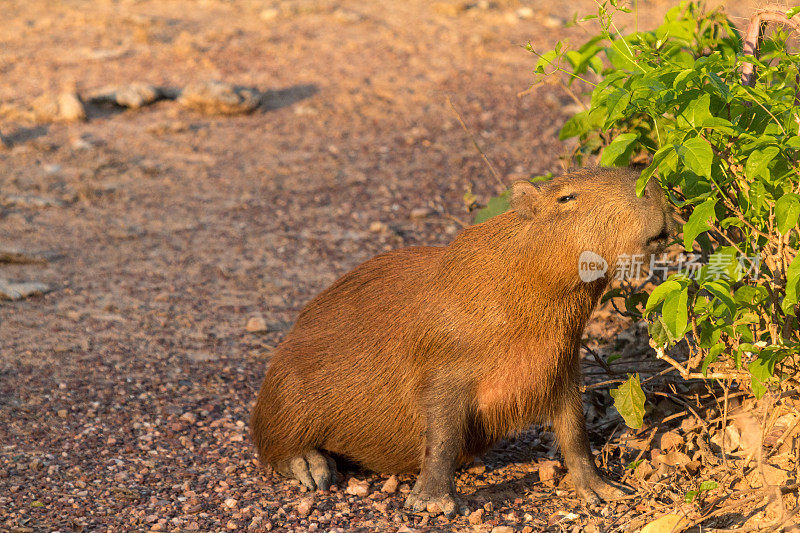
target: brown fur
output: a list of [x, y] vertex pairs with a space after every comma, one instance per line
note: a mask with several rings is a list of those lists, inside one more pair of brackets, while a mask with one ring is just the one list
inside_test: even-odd
[[[346, 274], [306, 306], [289, 334], [273, 354], [252, 417], [253, 436], [261, 461], [272, 464], [316, 448], [344, 456], [379, 473], [419, 471], [425, 451], [426, 413], [444, 402], [464, 402], [461, 431], [459, 460], [463, 461], [488, 449], [497, 439], [533, 424], [560, 416], [553, 410], [577, 393], [579, 344], [586, 322], [609, 281], [617, 255], [649, 252], [650, 240], [668, 226], [662, 191], [650, 185], [645, 198], [635, 198], [635, 175], [631, 170], [585, 169], [533, 186], [524, 182], [514, 185], [512, 210], [463, 231], [447, 247], [411, 247], [379, 255]], [[609, 275], [589, 284], [578, 278], [578, 256], [582, 250], [593, 250], [609, 262]], [[576, 200], [559, 203], [558, 199], [576, 193]]]

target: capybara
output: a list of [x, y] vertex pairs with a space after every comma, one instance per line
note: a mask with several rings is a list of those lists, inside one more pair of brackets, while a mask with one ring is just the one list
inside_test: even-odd
[[[456, 502], [454, 469], [490, 448], [498, 440], [535, 423], [550, 422], [578, 493], [591, 504], [623, 495], [621, 488], [603, 479], [592, 458], [586, 432], [580, 393], [579, 346], [586, 321], [610, 281], [619, 256], [652, 253], [667, 243], [671, 220], [662, 191], [653, 180], [641, 198], [635, 195], [636, 172], [629, 169], [594, 168], [575, 171], [540, 184], [514, 183], [508, 212], [463, 230], [447, 247], [415, 246], [384, 253], [356, 267], [306, 305], [290, 332], [274, 351], [252, 415], [252, 435], [261, 461], [313, 490], [330, 488], [336, 468], [330, 454], [340, 456], [374, 471], [387, 473], [420, 472], [405, 506], [417, 511], [426, 509], [451, 516], [462, 507]], [[585, 283], [579, 274], [579, 257], [584, 250], [596, 253], [609, 264], [607, 273]]]

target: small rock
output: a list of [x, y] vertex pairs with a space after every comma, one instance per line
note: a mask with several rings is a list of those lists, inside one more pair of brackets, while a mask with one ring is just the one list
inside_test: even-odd
[[246, 325], [246, 331], [252, 333], [265, 333], [269, 330], [266, 322], [264, 318], [259, 316], [254, 316], [249, 319]]
[[66, 409], [60, 409], [59, 411], [58, 409], [57, 415], [61, 418], [66, 418], [68, 413]]
[[349, 23], [357, 22], [363, 19], [362, 15], [356, 12], [340, 8], [337, 8], [333, 13], [333, 17], [340, 22]]
[[541, 22], [544, 27], [552, 29], [560, 28], [564, 25], [564, 21], [557, 17], [551, 15], [547, 15], [549, 16], [544, 17]]
[[214, 360], [218, 358], [215, 354], [205, 351], [189, 351], [185, 354], [189, 360], [196, 363], [201, 362], [206, 362]]
[[483, 474], [486, 469], [485, 465], [480, 458], [475, 458], [472, 464], [467, 468], [467, 472], [471, 474]]
[[371, 223], [369, 227], [369, 231], [373, 233], [386, 233], [388, 230], [388, 225], [380, 221], [376, 221]]
[[415, 208], [411, 210], [410, 215], [411, 219], [419, 219], [426, 218], [435, 213], [431, 208]]
[[6, 300], [17, 301], [32, 296], [46, 293], [52, 290], [47, 285], [36, 282], [19, 282], [15, 283], [0, 278], [0, 300]]
[[363, 497], [370, 493], [369, 484], [366, 480], [362, 481], [355, 478], [350, 478], [345, 493], [361, 497]]
[[210, 81], [191, 84], [184, 88], [177, 102], [185, 107], [196, 110], [208, 115], [219, 114], [231, 115], [251, 112], [260, 105], [261, 97], [258, 91], [249, 88], [237, 87], [230, 84], [216, 81]]
[[273, 20], [277, 18], [280, 13], [278, 9], [274, 8], [268, 8], [262, 10], [259, 15], [262, 21], [268, 22]]
[[66, 121], [81, 121], [86, 119], [86, 111], [82, 102], [77, 93], [69, 91], [67, 92], [63, 92], [57, 97], [58, 107], [58, 119]]
[[538, 464], [539, 479], [542, 483], [550, 487], [555, 487], [557, 478], [561, 472], [560, 464], [556, 461], [544, 461]]
[[495, 526], [491, 531], [491, 533], [514, 533], [514, 529], [512, 527], [508, 526]]
[[47, 257], [40, 255], [27, 252], [17, 248], [2, 247], [0, 250], [0, 263], [17, 264], [46, 264], [48, 261]]
[[196, 423], [197, 418], [195, 417], [197, 416], [190, 412], [185, 412], [178, 418], [190, 424], [192, 424]]
[[133, 109], [137, 109], [154, 102], [166, 96], [165, 92], [160, 88], [147, 83], [138, 82], [116, 87], [108, 87], [95, 91], [89, 96], [89, 100], [94, 103], [108, 103]]
[[229, 508], [231, 509], [235, 508], [238, 504], [238, 500], [237, 500], [233, 498], [229, 498], [224, 501], [224, 505]]
[[516, 10], [516, 15], [521, 19], [530, 19], [534, 17], [534, 12], [532, 8], [528, 7], [522, 7]]
[[299, 502], [296, 508], [299, 516], [304, 518], [308, 516], [312, 508], [314, 502], [312, 498], [305, 498]]
[[398, 485], [398, 481], [397, 476], [393, 475], [387, 479], [382, 486], [381, 489], [382, 492], [389, 494], [396, 492]]
[[468, 520], [470, 524], [475, 525], [481, 524], [483, 522], [484, 508], [479, 508], [474, 511], [468, 516]]
[[64, 205], [64, 202], [55, 198], [27, 195], [17, 195], [11, 194], [0, 198], [2, 202], [21, 207], [33, 207], [37, 208], [42, 207], [60, 207]]

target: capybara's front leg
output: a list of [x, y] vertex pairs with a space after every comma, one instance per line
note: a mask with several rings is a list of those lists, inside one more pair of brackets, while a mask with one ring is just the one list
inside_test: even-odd
[[607, 481], [601, 476], [592, 456], [586, 430], [580, 393], [576, 385], [564, 391], [557, 410], [554, 414], [553, 423], [555, 434], [564, 457], [565, 463], [575, 485], [578, 494], [590, 505], [597, 505], [603, 500], [607, 501], [620, 498], [629, 493], [629, 489], [621, 485]]
[[430, 405], [427, 410], [425, 444], [420, 474], [404, 505], [415, 512], [427, 511], [433, 513], [441, 512], [448, 517], [452, 517], [459, 511], [463, 510], [456, 497], [454, 474], [457, 460], [463, 444], [463, 411], [456, 402], [450, 402], [442, 397], [437, 397], [437, 405]]

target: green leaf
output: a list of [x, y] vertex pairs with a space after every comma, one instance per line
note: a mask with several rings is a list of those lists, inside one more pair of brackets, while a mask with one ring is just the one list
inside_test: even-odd
[[698, 175], [709, 178], [711, 177], [711, 168], [713, 157], [713, 152], [710, 145], [700, 137], [696, 137], [676, 146], [676, 150], [681, 160], [688, 169]]
[[681, 290], [681, 284], [674, 280], [667, 280], [656, 287], [651, 293], [646, 305], [646, 312], [648, 313], [654, 310], [656, 306], [670, 294], [677, 291]]
[[793, 17], [799, 13], [800, 13], [800, 6], [795, 6], [786, 11], [786, 18], [789, 19], [793, 18]]
[[780, 197], [776, 203], [775, 210], [775, 215], [778, 229], [781, 234], [785, 234], [791, 229], [797, 225], [800, 218], [800, 196], [793, 193], [788, 193]]
[[686, 492], [684, 499], [685, 503], [691, 503], [695, 498], [698, 494], [698, 490], [691, 490]]
[[574, 115], [569, 119], [567, 121], [561, 129], [559, 133], [559, 140], [564, 140], [584, 134], [588, 132], [590, 128], [589, 113], [587, 109]]
[[714, 72], [709, 72], [708, 77], [710, 85], [714, 87], [717, 91], [717, 94], [722, 97], [725, 101], [729, 101], [731, 94], [730, 89], [724, 81]]
[[682, 115], [691, 126], [696, 128], [703, 127], [707, 120], [711, 119], [711, 115], [709, 110], [710, 102], [710, 95], [707, 93], [704, 94], [690, 103]]
[[684, 240], [684, 246], [687, 251], [691, 251], [694, 240], [702, 233], [710, 229], [710, 222], [716, 220], [715, 208], [717, 201], [715, 198], [710, 198], [701, 204], [695, 207], [692, 213], [683, 228]]
[[477, 211], [474, 223], [477, 224], [481, 223], [508, 210], [510, 206], [509, 201], [510, 191], [507, 191], [498, 196], [490, 198], [485, 207]]
[[604, 149], [600, 162], [601, 166], [617, 166], [629, 163], [623, 156], [638, 138], [637, 133], [624, 133], [619, 135]]
[[702, 288], [706, 290], [710, 293], [721, 303], [726, 306], [731, 316], [734, 316], [736, 312], [736, 304], [731, 294], [730, 285], [722, 281], [717, 280], [707, 282], [702, 285]]
[[708, 353], [704, 359], [701, 367], [701, 371], [704, 376], [707, 374], [707, 371], [711, 363], [715, 362], [720, 354], [725, 350], [725, 344], [717, 344], [712, 346]]
[[792, 261], [787, 270], [786, 277], [787, 277], [786, 292], [785, 296], [781, 305], [782, 310], [787, 314], [793, 314], [793, 308], [798, 302], [798, 298], [800, 295], [800, 254], [798, 254]]
[[610, 391], [612, 398], [614, 398], [614, 405], [629, 427], [636, 429], [640, 428], [643, 423], [645, 396], [641, 388], [640, 379], [638, 374], [634, 375], [629, 375], [628, 380], [618, 388]]
[[673, 291], [666, 296], [662, 308], [662, 315], [666, 326], [673, 337], [678, 338], [682, 337], [686, 333], [688, 322], [688, 287], [678, 291]]
[[626, 109], [630, 101], [630, 94], [625, 89], [619, 88], [609, 94], [606, 101], [606, 106], [608, 111], [608, 115], [606, 119], [606, 124], [608, 125], [624, 115]]
[[674, 155], [675, 146], [670, 144], [663, 147], [656, 152], [650, 165], [643, 171], [637, 180], [636, 191], [637, 196], [641, 197], [646, 186], [652, 176], [662, 163], [670, 155]]
[[762, 177], [768, 169], [769, 163], [778, 155], [779, 151], [778, 147], [774, 146], [767, 146], [766, 148], [754, 150], [747, 159], [745, 167], [745, 172], [747, 176], [751, 178]]
[[768, 349], [764, 349], [755, 360], [748, 365], [748, 370], [751, 375], [751, 387], [756, 398], [761, 398], [767, 390], [766, 385], [772, 378], [774, 374], [776, 364], [783, 358], [783, 354]]
[[710, 480], [708, 480], [701, 483], [699, 489], [700, 492], [703, 492], [715, 489], [719, 486], [718, 482]]

